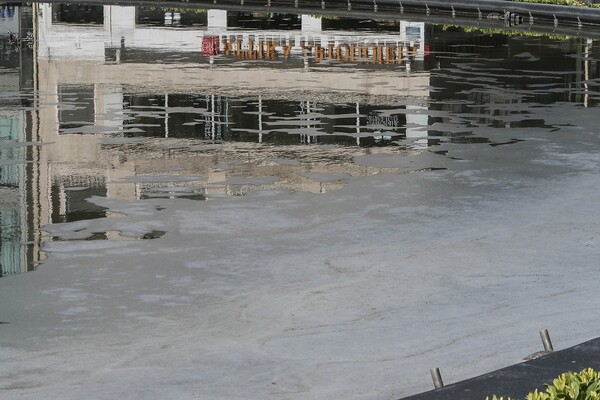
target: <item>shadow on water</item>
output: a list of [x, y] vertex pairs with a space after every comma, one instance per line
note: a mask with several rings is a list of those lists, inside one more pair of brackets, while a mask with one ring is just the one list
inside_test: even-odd
[[[513, 35], [460, 28], [451, 24], [430, 24], [417, 19], [336, 18], [256, 12], [38, 3], [31, 6], [0, 6], [0, 275], [32, 271], [43, 258], [43, 225], [109, 217], [109, 210], [94, 203], [94, 197], [142, 201], [176, 199], [203, 202], [260, 190], [302, 191], [319, 194], [341, 189], [354, 177], [379, 174], [430, 173], [449, 168], [459, 159], [454, 148], [485, 145], [501, 151], [509, 145], [516, 148], [532, 134], [561, 134], [564, 125], [551, 116], [564, 105], [586, 108], [597, 107], [600, 99], [600, 54], [592, 39]], [[96, 232], [78, 240], [112, 240], [159, 239], [164, 231], [153, 231], [139, 237], [127, 237], [118, 232]], [[358, 164], [356, 157], [393, 157], [394, 163]], [[441, 163], [429, 161], [414, 165], [404, 160], [434, 154]]]

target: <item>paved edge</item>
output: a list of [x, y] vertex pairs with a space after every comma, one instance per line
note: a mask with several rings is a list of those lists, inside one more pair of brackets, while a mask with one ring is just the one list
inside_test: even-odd
[[[554, 352], [539, 358], [521, 363], [434, 390], [403, 398], [402, 400], [439, 400], [443, 399], [464, 400], [485, 400], [486, 396], [494, 394], [505, 397], [509, 396], [514, 400], [524, 399], [527, 394], [535, 389], [544, 390], [544, 384], [549, 383], [561, 373], [569, 371], [578, 371], [590, 367], [600, 371], [600, 337], [563, 350]], [[443, 377], [443, 370], [440, 371]]]

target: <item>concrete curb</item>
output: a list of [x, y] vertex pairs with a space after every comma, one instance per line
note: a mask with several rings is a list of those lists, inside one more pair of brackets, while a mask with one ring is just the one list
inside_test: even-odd
[[509, 396], [515, 400], [523, 399], [528, 393], [536, 388], [540, 390], [545, 390], [544, 384], [549, 383], [561, 373], [569, 371], [578, 371], [590, 367], [600, 371], [600, 337], [564, 350], [553, 352], [540, 358], [518, 364], [434, 390], [404, 398], [400, 400], [485, 400], [486, 396], [494, 394], [505, 397]]

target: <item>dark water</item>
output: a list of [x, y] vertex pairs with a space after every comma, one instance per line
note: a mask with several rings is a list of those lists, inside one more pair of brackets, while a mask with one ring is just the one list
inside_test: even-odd
[[[1, 276], [32, 270], [42, 258], [43, 225], [106, 217], [107, 210], [88, 201], [95, 196], [136, 200], [175, 198], [204, 201], [255, 190], [285, 189], [321, 193], [342, 188], [349, 176], [407, 172], [410, 168], [366, 167], [355, 164], [355, 156], [385, 154], [400, 157], [424, 151], [446, 157], [448, 145], [516, 146], [534, 133], [559, 134], [564, 125], [560, 112], [574, 113], [599, 107], [598, 42], [581, 37], [555, 37], [493, 33], [415, 22], [332, 19], [317, 20], [306, 16], [171, 9], [37, 4], [32, 7], [0, 6], [0, 218]], [[165, 232], [150, 232], [139, 239], [155, 239]], [[88, 240], [107, 239], [107, 234], [100, 232]], [[419, 166], [419, 172], [436, 170], [433, 166]]]

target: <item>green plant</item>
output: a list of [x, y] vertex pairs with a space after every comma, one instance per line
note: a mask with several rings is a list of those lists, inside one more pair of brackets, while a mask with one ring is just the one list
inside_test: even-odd
[[595, 371], [591, 367], [578, 373], [569, 372], [561, 374], [558, 378], [554, 379], [552, 385], [546, 385], [546, 393], [538, 393], [535, 398], [536, 393], [531, 393], [525, 398], [528, 400], [552, 400], [556, 399], [573, 400], [600, 400], [600, 373]]
[[[553, 380], [552, 384], [546, 384], [546, 392], [540, 392], [536, 389], [525, 397], [525, 400], [600, 400], [600, 372], [594, 371], [591, 367], [578, 372], [570, 372], [564, 373]], [[486, 400], [504, 400], [503, 397], [498, 397], [494, 394], [493, 397], [486, 397]]]
[[[545, 37], [549, 39], [556, 40], [566, 40], [571, 38], [571, 36], [546, 33], [533, 32], [527, 31], [521, 31], [508, 29], [494, 28], [471, 27], [469, 26], [463, 27], [456, 25], [443, 25], [442, 28], [445, 32], [452, 29], [460, 29], [465, 32], [470, 33], [475, 32], [481, 33], [487, 35], [497, 35], [515, 36], [538, 37]], [[497, 400], [503, 400], [498, 398]]]
[[534, 3], [547, 4], [562, 5], [580, 7], [589, 7], [596, 8], [600, 7], [600, 4], [587, 3], [583, 1], [573, 0], [514, 0], [512, 1], [521, 2]]

